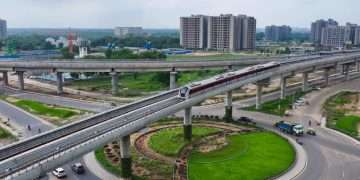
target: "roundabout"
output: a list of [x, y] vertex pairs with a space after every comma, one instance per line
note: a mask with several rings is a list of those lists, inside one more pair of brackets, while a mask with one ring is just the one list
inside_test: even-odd
[[[226, 179], [259, 179], [267, 179], [278, 176], [288, 170], [292, 166], [295, 161], [296, 154], [294, 149], [290, 143], [285, 139], [271, 132], [249, 126], [244, 126], [228, 123], [209, 121], [195, 121], [193, 125], [193, 138], [192, 142], [184, 140], [182, 125], [178, 122], [174, 121], [151, 126], [147, 131], [138, 133], [132, 137], [132, 150], [135, 157], [132, 166], [134, 175], [143, 179], [189, 179], [193, 180], [202, 179], [220, 179], [226, 177]], [[97, 156], [98, 161], [107, 169], [110, 167], [120, 170], [118, 157], [116, 157], [116, 153], [108, 153], [114, 151], [108, 147], [119, 148], [115, 142], [109, 145], [96, 154], [103, 154], [106, 162], [99, 160], [99, 156]]]

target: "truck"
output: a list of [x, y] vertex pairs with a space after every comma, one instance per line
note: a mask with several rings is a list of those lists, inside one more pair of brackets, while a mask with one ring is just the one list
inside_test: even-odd
[[274, 126], [280, 130], [280, 131], [297, 136], [302, 136], [304, 133], [304, 129], [303, 125], [294, 123], [295, 124], [282, 121], [276, 122]]

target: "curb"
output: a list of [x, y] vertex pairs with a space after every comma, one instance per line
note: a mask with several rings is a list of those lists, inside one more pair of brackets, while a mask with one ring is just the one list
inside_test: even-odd
[[[296, 159], [288, 169], [280, 174], [269, 178], [271, 180], [292, 180], [296, 178], [302, 174], [305, 170], [307, 166], [308, 161], [308, 157], [306, 152], [304, 148], [300, 145], [293, 139], [288, 135], [280, 132], [271, 128], [263, 126], [259, 126], [270, 131], [284, 138], [291, 144], [294, 149], [296, 153]], [[306, 159], [302, 162], [300, 162], [300, 161], [301, 158]], [[297, 166], [301, 166], [302, 167], [297, 167]], [[305, 157], [300, 157], [303, 156]]]
[[35, 119], [36, 119], [44, 124], [45, 124], [52, 128], [54, 128], [58, 127], [53, 124], [38, 117], [18, 107], [14, 105], [3, 100], [0, 100], [2, 102], [13, 108], [18, 110], [24, 113], [29, 116], [30, 116]]
[[353, 142], [354, 145], [360, 145], [360, 142], [356, 139], [348, 135], [333, 129], [329, 128], [326, 126], [327, 122], [326, 118], [324, 116], [321, 121], [323, 122], [321, 127], [322, 128], [325, 130], [331, 132], [329, 133], [333, 133], [339, 136], [343, 136], [342, 137], [347, 139]]

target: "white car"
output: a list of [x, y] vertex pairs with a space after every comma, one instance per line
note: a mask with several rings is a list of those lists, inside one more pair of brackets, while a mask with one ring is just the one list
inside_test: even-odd
[[57, 168], [54, 170], [52, 172], [53, 175], [58, 178], [65, 178], [67, 176], [64, 169], [60, 167], [58, 168]]

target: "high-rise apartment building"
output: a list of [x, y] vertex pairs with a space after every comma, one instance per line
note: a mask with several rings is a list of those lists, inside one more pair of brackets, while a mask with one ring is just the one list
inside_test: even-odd
[[142, 27], [116, 27], [114, 30], [114, 34], [115, 36], [120, 38], [124, 38], [130, 35], [137, 36], [141, 36], [145, 35], [145, 34]]
[[207, 16], [199, 15], [187, 17], [180, 17], [180, 43], [182, 47], [192, 49], [204, 49], [206, 48], [212, 50], [230, 51], [249, 50], [255, 49], [256, 27], [256, 20], [255, 18], [244, 15], [233, 16], [232, 14], [225, 14], [227, 15], [213, 16]]
[[345, 38], [345, 42], [351, 44], [355, 44], [355, 36], [356, 30], [358, 27], [358, 25], [356, 24], [347, 23], [345, 27], [346, 27]]
[[227, 15], [213, 16], [208, 16], [208, 41], [207, 48], [212, 49], [226, 51], [251, 50], [255, 49], [256, 31], [256, 20], [255, 18], [244, 15], [233, 16], [232, 14], [225, 14]]
[[253, 17], [242, 16], [242, 27], [243, 25], [242, 32], [242, 38], [241, 36], [242, 45], [241, 49], [248, 50], [254, 50], [256, 47], [256, 19]]
[[271, 26], [267, 26], [265, 29], [265, 39], [271, 41], [284, 41], [289, 40], [291, 33], [292, 30], [290, 26], [284, 26], [286, 25], [281, 26], [277, 26], [273, 25]]
[[322, 34], [323, 28], [330, 26], [337, 26], [338, 24], [335, 20], [331, 19], [325, 20], [321, 19], [316, 21], [311, 24], [311, 39], [313, 43], [317, 46], [320, 46], [321, 44], [322, 38]]
[[207, 47], [207, 34], [208, 36], [207, 29], [207, 24], [208, 18], [207, 16], [199, 15], [193, 15], [189, 17], [181, 17], [180, 20], [180, 46], [190, 49], [202, 49]]
[[322, 29], [322, 33], [321, 44], [323, 47], [336, 48], [340, 48], [344, 47], [345, 43], [346, 26], [342, 26], [332, 25], [333, 26], [328, 26]]
[[2, 39], [6, 38], [7, 34], [7, 24], [6, 20], [0, 19], [0, 39]]
[[354, 43], [354, 45], [359, 46], [360, 44], [360, 26], [359, 26], [355, 28]]
[[[235, 22], [234, 17], [231, 15], [222, 15], [218, 16], [209, 16], [208, 19], [208, 41], [207, 48], [210, 49], [222, 50], [227, 51], [234, 48], [233, 46], [235, 33], [240, 32], [239, 30], [237, 31], [233, 30], [236, 28], [234, 26]], [[232, 43], [230, 46], [230, 42]]]

